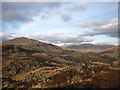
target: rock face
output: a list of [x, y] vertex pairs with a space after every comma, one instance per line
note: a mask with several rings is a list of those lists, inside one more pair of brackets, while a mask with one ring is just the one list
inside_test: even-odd
[[[116, 74], [114, 73], [119, 73], [119, 67], [115, 66], [111, 66], [110, 64], [106, 64], [106, 63], [110, 63], [115, 60], [109, 56], [105, 56], [105, 57], [95, 53], [87, 53], [85, 54], [71, 50], [64, 50], [59, 47], [54, 45], [41, 42], [35, 40], [22, 37], [23, 38], [17, 38], [12, 40], [6, 41], [2, 43], [2, 82], [3, 88], [25, 88], [29, 89], [34, 88], [55, 88], [62, 87], [60, 88], [69, 87], [81, 88], [84, 87], [97, 87], [102, 88], [101, 80], [105, 81], [105, 86], [103, 87], [116, 87], [120, 85], [118, 81], [116, 80], [120, 77]], [[113, 73], [117, 76], [110, 81], [111, 77], [112, 75], [113, 77]], [[98, 63], [93, 63], [93, 62], [97, 62]], [[99, 85], [97, 84], [95, 83], [99, 83]], [[103, 77], [99, 76], [102, 75]], [[109, 85], [106, 84], [109, 83]]]

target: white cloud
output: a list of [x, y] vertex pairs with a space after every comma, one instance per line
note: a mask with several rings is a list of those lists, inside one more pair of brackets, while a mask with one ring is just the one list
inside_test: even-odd
[[1, 31], [0, 33], [0, 37], [2, 37], [4, 35]]
[[103, 41], [95, 40], [89, 43], [94, 44], [117, 44], [119, 42], [115, 41], [110, 41], [112, 42], [108, 41]]
[[32, 38], [37, 40], [44, 41], [51, 43], [75, 43], [88, 42], [92, 41], [92, 40], [81, 37], [75, 36], [77, 35], [70, 36], [66, 36], [62, 33], [56, 33], [52, 34], [41, 34], [29, 36]]

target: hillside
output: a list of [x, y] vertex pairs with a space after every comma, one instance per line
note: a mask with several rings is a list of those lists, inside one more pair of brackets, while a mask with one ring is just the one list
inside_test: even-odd
[[118, 60], [116, 61], [115, 62], [114, 60], [113, 65], [120, 65], [120, 57], [119, 52], [120, 54], [119, 50], [120, 52], [120, 46], [115, 46], [117, 47], [110, 48], [101, 52], [99, 52], [99, 54], [105, 56], [105, 55], [108, 56], [112, 57], [116, 59]]
[[114, 47], [110, 48], [109, 48], [99, 53], [99, 54], [103, 55], [112, 56], [118, 56], [118, 55], [120, 48], [119, 46]]
[[[78, 77], [82, 78], [81, 77], [84, 77], [84, 75], [87, 75], [87, 76], [85, 76], [86, 78], [83, 78], [84, 80], [83, 81], [85, 81], [86, 85], [88, 82], [85, 81], [87, 77], [87, 78], [90, 77], [91, 75], [89, 76], [90, 73], [93, 70], [96, 68], [96, 70], [97, 70], [96, 66], [100, 65], [100, 68], [99, 68], [100, 70], [98, 72], [100, 73], [102, 71], [104, 72], [104, 70], [102, 66], [104, 66], [105, 65], [105, 68], [112, 68], [112, 69], [115, 73], [119, 72], [119, 68], [117, 66], [111, 66], [111, 63], [116, 60], [113, 58], [108, 56], [101, 55], [96, 53], [81, 53], [81, 52], [76, 52], [72, 50], [64, 50], [59, 47], [51, 44], [47, 44], [47, 43], [40, 42], [36, 40], [33, 40], [33, 39], [28, 39], [29, 38], [21, 37], [21, 38], [16, 38], [17, 39], [9, 40], [9, 41], [6, 41], [2, 43], [2, 83], [3, 83], [2, 85], [3, 85], [3, 88], [46, 88], [46, 84], [48, 88], [55, 88], [55, 87], [68, 87], [66, 86], [68, 84], [66, 83], [66, 79], [64, 79], [64, 78], [68, 78], [69, 77], [70, 80], [72, 80], [72, 78], [74, 78], [74, 76], [78, 75]], [[112, 87], [118, 87], [119, 84], [119, 82], [117, 82], [114, 85], [113, 82], [110, 81], [111, 82], [110, 84], [112, 83]], [[79, 84], [79, 82], [73, 82], [74, 85], [75, 85], [74, 87], [78, 87], [76, 86], [76, 83]], [[79, 71], [76, 71], [76, 69], [79, 69], [80, 66], [81, 69], [80, 69], [80, 72]], [[119, 77], [114, 78], [112, 81], [116, 80], [117, 78], [119, 78]], [[97, 76], [97, 74], [95, 74], [96, 78], [99, 78], [99, 76]], [[70, 86], [72, 85], [72, 81], [68, 82], [71, 83], [71, 84], [69, 84]], [[111, 74], [110, 75], [112, 75], [113, 73], [112, 71], [110, 71]], [[111, 77], [106, 79], [108, 79], [108, 81], [110, 80]], [[66, 83], [67, 84], [61, 85], [62, 83]], [[72, 75], [74, 71], [76, 74]], [[61, 77], [62, 74], [64, 76], [64, 78]], [[82, 85], [81, 87], [85, 87], [84, 85], [81, 84]], [[103, 88], [102, 87], [98, 85], [99, 88]], [[109, 76], [107, 73], [108, 76], [105, 75], [105, 77], [108, 77]], [[91, 86], [93, 87], [92, 85], [93, 85], [93, 82], [90, 83], [92, 84]], [[85, 65], [90, 64], [90, 66], [88, 65], [88, 66]], [[64, 76], [64, 73], [66, 73], [66, 75]], [[114, 71], [114, 67], [116, 71]], [[66, 76], [68, 72], [68, 76]], [[98, 82], [93, 80], [94, 82]], [[90, 72], [87, 71], [88, 69]], [[110, 85], [106, 86], [109, 87]], [[94, 63], [94, 62], [97, 62], [97, 63]], [[76, 69], [73, 69], [73, 68], [76, 68]], [[82, 72], [81, 70], [83, 70]], [[84, 72], [84, 74], [82, 74]], [[61, 79], [59, 77], [61, 77]], [[103, 79], [105, 78], [103, 77]], [[58, 81], [57, 79], [59, 79]], [[47, 85], [48, 83], [49, 85]], [[89, 88], [90, 86], [88, 86]], [[95, 65], [98, 64], [98, 65]], [[57, 84], [57, 86], [56, 85]]]
[[23, 37], [19, 38], [17, 38], [12, 40], [6, 41], [2, 43], [3, 46], [8, 45], [14, 45], [20, 47], [24, 48], [22, 49], [34, 50], [42, 52], [59, 52], [63, 50], [61, 48], [54, 45], [41, 42], [36, 40], [30, 39]]

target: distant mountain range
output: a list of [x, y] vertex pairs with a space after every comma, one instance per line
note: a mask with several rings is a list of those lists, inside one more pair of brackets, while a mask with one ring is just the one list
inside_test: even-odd
[[64, 45], [60, 47], [65, 48], [77, 51], [84, 52], [101, 52], [105, 50], [116, 46], [114, 45], [100, 45], [86, 44], [67, 44], [69, 45]]
[[[99, 73], [103, 71], [112, 68], [113, 66], [111, 66], [112, 62], [117, 61], [117, 59], [113, 57], [110, 57], [101, 53], [97, 53], [91, 52], [85, 53], [77, 52], [73, 50], [66, 50], [54, 45], [41, 42], [31, 39], [23, 37], [19, 38], [17, 38], [12, 40], [6, 41], [2, 43], [2, 76], [3, 88], [25, 88], [29, 89], [34, 88], [42, 88], [69, 87], [74, 87], [78, 88], [83, 87], [83, 88], [88, 87], [97, 87], [102, 88], [102, 86], [93, 83], [99, 82], [100, 84], [101, 80], [100, 82], [95, 80], [93, 76], [94, 76], [99, 79], [101, 79], [96, 75]], [[104, 80], [104, 78], [102, 78], [105, 84], [104, 87], [109, 87], [111, 84], [111, 87], [118, 87], [119, 84], [116, 80], [115, 83], [110, 82], [111, 78], [109, 75], [113, 75], [112, 71], [108, 72], [111, 73], [104, 77], [106, 77], [110, 85], [106, 86], [107, 84]], [[93, 47], [93, 45], [85, 45], [85, 47]], [[112, 69], [113, 70], [115, 74], [119, 71], [117, 67], [115, 66], [113, 67], [116, 67], [118, 71], [115, 71]], [[100, 70], [95, 66], [99, 66], [101, 68]], [[117, 78], [113, 79], [111, 80], [113, 81], [117, 79]], [[79, 82], [79, 80], [77, 79], [84, 80]], [[90, 86], [87, 84], [91, 82]], [[92, 71], [94, 75], [91, 74]], [[88, 85], [89, 86], [84, 86], [84, 85]], [[83, 45], [80, 47], [84, 47]], [[91, 80], [93, 81], [88, 81]]]
[[66, 48], [75, 49], [106, 49], [114, 47], [114, 45], [99, 45], [87, 44], [74, 45], [73, 44], [71, 45], [66, 46]]

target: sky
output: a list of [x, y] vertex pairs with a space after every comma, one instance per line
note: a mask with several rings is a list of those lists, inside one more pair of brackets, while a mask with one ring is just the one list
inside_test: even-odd
[[0, 32], [0, 37], [2, 37], [2, 41], [4, 41], [12, 39], [19, 37], [26, 37], [48, 43], [51, 43], [55, 45], [59, 45], [75, 43], [81, 43], [102, 44], [118, 44], [118, 3], [116, 2], [2, 2], [2, 32]]

